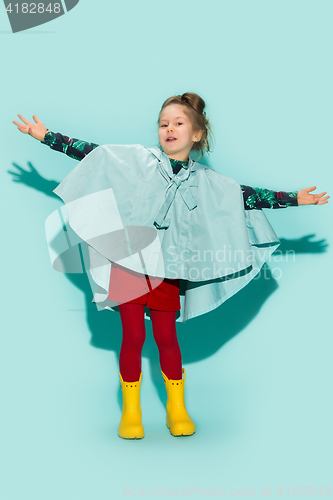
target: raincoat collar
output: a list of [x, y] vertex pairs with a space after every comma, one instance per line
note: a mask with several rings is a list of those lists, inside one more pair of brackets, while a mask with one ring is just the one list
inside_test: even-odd
[[[161, 149], [157, 148], [145, 148], [147, 149], [157, 158], [160, 163], [161, 161], [164, 167], [164, 168], [167, 172], [169, 174], [170, 178], [174, 175], [170, 161], [168, 157]], [[194, 170], [194, 168], [196, 164], [197, 163], [190, 158], [189, 157], [188, 165], [184, 165], [181, 167], [187, 170]]]
[[197, 207], [197, 204], [190, 191], [187, 182], [191, 173], [191, 168], [194, 163], [190, 158], [187, 166], [183, 166], [183, 170], [181, 169], [178, 174], [174, 174], [168, 157], [164, 152], [157, 148], [146, 148], [155, 156], [159, 162], [159, 171], [168, 183], [165, 194], [165, 198], [155, 216], [154, 224], [157, 229], [167, 229], [170, 224], [170, 209], [175, 199], [177, 190], [178, 190], [185, 204], [190, 211]]

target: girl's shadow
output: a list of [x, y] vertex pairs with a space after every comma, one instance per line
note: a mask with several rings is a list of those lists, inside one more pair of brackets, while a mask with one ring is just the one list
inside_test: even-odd
[[[223, 304], [209, 313], [190, 320], [185, 323], [177, 323], [178, 336], [184, 364], [199, 361], [207, 358], [217, 352], [222, 346], [246, 327], [255, 317], [264, 303], [279, 286], [266, 262], [260, 273], [247, 285]], [[118, 359], [121, 344], [122, 330], [119, 312], [115, 313], [105, 310], [99, 312], [92, 301], [93, 294], [86, 274], [66, 274], [67, 279], [85, 295], [85, 308], [88, 326], [91, 333], [91, 345], [97, 348], [113, 351]], [[166, 395], [158, 358], [158, 351], [152, 333], [151, 322], [147, 320], [146, 325], [147, 336], [142, 355], [149, 360], [151, 377], [161, 401], [166, 405]], [[59, 199], [52, 191], [60, 182], [44, 179], [28, 161], [29, 170], [25, 170], [18, 165], [13, 163], [17, 171], [7, 171], [14, 176], [13, 181], [21, 183], [47, 195]], [[273, 255], [277, 254], [288, 256], [290, 251], [293, 256], [298, 253], [321, 253], [326, 251], [328, 245], [322, 240], [315, 242], [308, 241], [316, 235], [312, 234], [302, 238], [290, 240], [282, 239], [279, 247]], [[118, 399], [120, 409], [122, 404], [121, 390], [119, 384]]]

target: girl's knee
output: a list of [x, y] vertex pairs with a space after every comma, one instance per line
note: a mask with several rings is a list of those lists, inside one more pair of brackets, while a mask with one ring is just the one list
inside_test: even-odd
[[175, 347], [173, 346], [178, 345], [178, 341], [177, 334], [175, 329], [155, 329], [154, 334], [154, 338], [158, 348], [166, 348], [164, 349]]
[[144, 344], [146, 336], [145, 330], [133, 328], [123, 330], [123, 344], [127, 344], [127, 345], [135, 347], [137, 349], [142, 348]]

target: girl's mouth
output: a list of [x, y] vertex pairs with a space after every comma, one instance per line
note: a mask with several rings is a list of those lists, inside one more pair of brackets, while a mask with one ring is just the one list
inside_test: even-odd
[[178, 139], [175, 138], [173, 137], [168, 137], [166, 141], [168, 142], [172, 142]]

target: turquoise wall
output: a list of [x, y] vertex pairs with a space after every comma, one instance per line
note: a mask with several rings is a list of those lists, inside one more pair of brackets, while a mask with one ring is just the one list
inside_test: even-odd
[[249, 488], [258, 496], [281, 498], [279, 487], [285, 496], [316, 493], [332, 484], [332, 310], [331, 272], [332, 204], [264, 211], [281, 240], [281, 251], [268, 262], [262, 275], [217, 310], [177, 326], [186, 370], [186, 402], [198, 431], [192, 438], [172, 438], [165, 427], [165, 392], [149, 321], [143, 361], [142, 407], [146, 436], [142, 441], [123, 441], [116, 435], [122, 406], [117, 365], [122, 329], [118, 312], [96, 312], [85, 276], [57, 274], [50, 265], [44, 233], [45, 218], [62, 203], [49, 195], [55, 182], [60, 182], [77, 163], [19, 132], [12, 123], [19, 113], [31, 120], [34, 113], [53, 131], [101, 144], [138, 143], [153, 147], [157, 142], [156, 120], [161, 104], [168, 96], [194, 90], [205, 98], [216, 141], [213, 153], [205, 161], [213, 168], [243, 184], [277, 190], [293, 191], [317, 185], [317, 192], [332, 191], [332, 27], [333, 5], [331, 0], [222, 0], [163, 2], [154, 0], [113, 2], [81, 0], [70, 12], [44, 25], [13, 35], [4, 7], [0, 10], [1, 78], [1, 136], [2, 236], [1, 421], [1, 473], [0, 496], [5, 500], [101, 500], [138, 496], [180, 496], [198, 498], [205, 496], [250, 496]]

